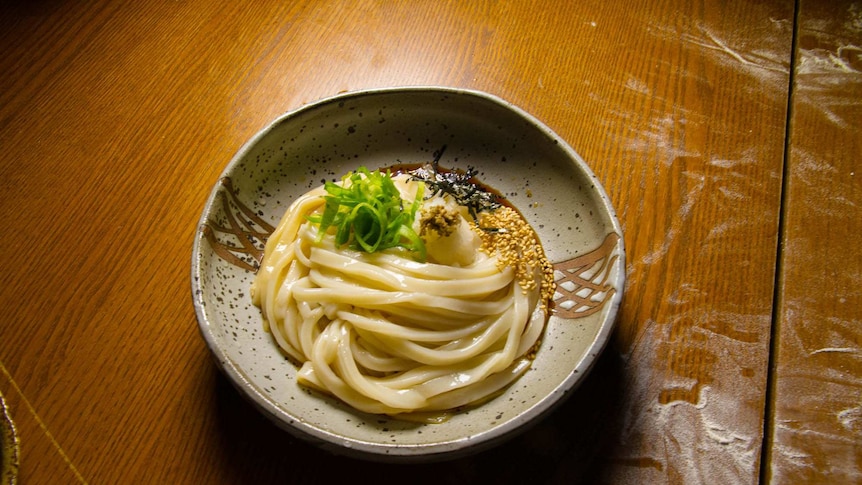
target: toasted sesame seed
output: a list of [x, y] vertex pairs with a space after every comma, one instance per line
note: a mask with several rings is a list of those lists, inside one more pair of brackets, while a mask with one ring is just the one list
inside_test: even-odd
[[516, 278], [524, 293], [536, 289], [537, 283], [535, 275], [536, 271], [541, 271], [540, 303], [543, 310], [547, 310], [548, 304], [552, 300], [556, 286], [553, 266], [547, 259], [537, 236], [527, 221], [515, 210], [505, 206], [492, 211], [482, 213], [478, 226], [482, 228], [494, 228], [494, 230], [479, 229], [482, 239], [481, 250], [490, 255], [498, 254], [498, 266], [500, 270], [510, 266], [514, 271]]

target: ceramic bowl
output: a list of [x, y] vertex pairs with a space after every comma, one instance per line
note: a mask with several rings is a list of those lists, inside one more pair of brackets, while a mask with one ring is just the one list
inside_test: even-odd
[[[624, 253], [622, 232], [609, 199], [589, 167], [567, 143], [536, 118], [500, 98], [482, 92], [438, 87], [405, 87], [345, 93], [310, 104], [279, 117], [248, 141], [228, 164], [206, 202], [194, 243], [192, 262], [192, 294], [201, 333], [221, 369], [240, 392], [277, 425], [299, 437], [335, 453], [379, 461], [430, 461], [458, 457], [493, 446], [536, 423], [577, 387], [607, 343], [622, 296], [624, 279]], [[362, 165], [372, 169], [401, 164], [428, 162], [445, 146], [440, 164], [447, 168], [477, 168], [481, 181], [503, 193], [534, 227], [557, 274], [558, 291], [542, 344], [530, 370], [500, 395], [482, 405], [458, 412], [442, 424], [419, 424], [358, 412], [337, 400], [297, 385], [295, 366], [284, 357], [263, 327], [260, 310], [252, 304], [249, 291], [266, 237], [295, 197]]]
[[19, 452], [18, 439], [15, 427], [10, 415], [2, 394], [0, 394], [0, 484], [13, 484], [17, 483], [19, 460]]

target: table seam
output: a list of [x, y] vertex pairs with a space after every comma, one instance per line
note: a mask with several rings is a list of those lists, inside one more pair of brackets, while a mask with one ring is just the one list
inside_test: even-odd
[[776, 371], [779, 334], [779, 327], [783, 297], [781, 286], [784, 269], [783, 261], [784, 251], [784, 243], [790, 158], [792, 117], [798, 55], [798, 44], [800, 9], [800, 0], [795, 0], [791, 39], [790, 65], [789, 69], [785, 126], [785, 133], [779, 194], [779, 204], [776, 243], [776, 252], [771, 319], [768, 348], [766, 384], [765, 389], [759, 474], [758, 483], [768, 483], [771, 476], [772, 436], [775, 411], [774, 397], [776, 382]]

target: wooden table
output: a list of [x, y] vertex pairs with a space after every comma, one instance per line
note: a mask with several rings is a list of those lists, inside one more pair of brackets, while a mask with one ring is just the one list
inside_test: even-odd
[[[470, 483], [487, 478], [497, 483], [859, 483], [862, 479], [862, 257], [862, 3], [845, 1], [623, 2], [619, 1], [397, 2], [30, 1], [9, 0], [0, 7], [0, 248], [0, 388], [19, 433], [21, 483], [324, 483], [344, 472], [382, 482]], [[524, 435], [477, 456], [437, 465], [385, 465], [333, 457], [279, 431], [246, 403], [217, 370], [197, 329], [189, 288], [190, 250], [204, 201], [228, 160], [248, 138], [279, 114], [342, 91], [397, 85], [443, 85], [488, 91], [532, 112], [570, 142], [598, 174], [619, 213], [627, 247], [627, 289], [613, 341], [581, 388], [558, 410]]]

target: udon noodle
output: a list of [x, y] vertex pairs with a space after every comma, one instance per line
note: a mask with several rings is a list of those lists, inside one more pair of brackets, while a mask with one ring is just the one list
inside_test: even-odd
[[261, 308], [266, 327], [284, 353], [299, 365], [298, 383], [328, 393], [363, 412], [407, 416], [411, 413], [437, 413], [489, 400], [527, 371], [542, 336], [553, 286], [553, 274], [536, 235], [516, 210], [503, 206], [481, 213], [459, 204], [451, 195], [438, 192], [429, 197], [416, 197], [425, 182], [403, 174], [391, 177], [406, 205], [415, 200], [421, 203], [411, 227], [424, 241], [424, 255], [399, 246], [369, 253], [351, 244], [340, 244], [332, 227], [321, 234], [320, 215], [326, 205], [324, 186], [314, 189], [295, 200], [266, 244], [264, 257], [252, 287], [253, 302]]

